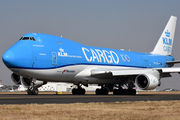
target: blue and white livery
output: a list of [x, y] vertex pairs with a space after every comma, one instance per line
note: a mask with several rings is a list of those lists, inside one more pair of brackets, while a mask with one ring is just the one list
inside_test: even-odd
[[[134, 95], [136, 94], [135, 85], [143, 90], [150, 90], [155, 88], [161, 84], [160, 79], [164, 77], [171, 77], [170, 73], [176, 72], [180, 73], [180, 68], [171, 68], [175, 63], [179, 63], [180, 61], [176, 61], [172, 55], [171, 57], [172, 50], [176, 23], [177, 17], [171, 16], [169, 21], [166, 26], [153, 51], [149, 53], [142, 53], [120, 50], [96, 47], [83, 45], [81, 44], [64, 38], [51, 35], [36, 33], [32, 33], [26, 34], [20, 38], [20, 40], [5, 52], [2, 58], [4, 63], [13, 73], [11, 77], [14, 82], [18, 84], [22, 84], [28, 88], [28, 94], [38, 94], [38, 87], [42, 86], [48, 82], [65, 82], [74, 83], [77, 87], [72, 90], [72, 94], [85, 94], [85, 90], [80, 86], [84, 85], [88, 87], [88, 84], [97, 84], [101, 86], [101, 89], [97, 89], [96, 92], [97, 95], [104, 94], [108, 94], [109, 91], [113, 91], [114, 94], [129, 94]], [[126, 85], [128, 89], [122, 89], [122, 85]]]

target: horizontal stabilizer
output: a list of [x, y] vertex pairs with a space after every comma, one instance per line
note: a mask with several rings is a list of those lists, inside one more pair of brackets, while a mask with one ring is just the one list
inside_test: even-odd
[[180, 60], [176, 60], [178, 61], [168, 61], [165, 63], [169, 64], [173, 64], [180, 63]]

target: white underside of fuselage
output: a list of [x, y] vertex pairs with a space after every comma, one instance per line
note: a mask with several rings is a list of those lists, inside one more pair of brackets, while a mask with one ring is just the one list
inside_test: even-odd
[[91, 70], [94, 69], [131, 69], [135, 69], [132, 67], [125, 67], [113, 66], [109, 66], [89, 65], [71, 65], [73, 66], [68, 66], [59, 68], [49, 69], [26, 69], [14, 68], [10, 68], [11, 71], [21, 76], [21, 77], [30, 78], [36, 78], [34, 79], [50, 82], [63, 82], [76, 83], [93, 84], [111, 84], [119, 82], [116, 80], [118, 79], [99, 79], [91, 76]]

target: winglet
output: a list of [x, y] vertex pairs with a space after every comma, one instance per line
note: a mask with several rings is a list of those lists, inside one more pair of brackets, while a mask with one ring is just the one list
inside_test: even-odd
[[173, 16], [171, 16], [162, 34], [161, 35], [161, 36], [158, 41], [154, 49], [151, 53], [154, 54], [167, 55], [171, 55], [172, 51], [173, 43], [175, 32], [177, 17]]

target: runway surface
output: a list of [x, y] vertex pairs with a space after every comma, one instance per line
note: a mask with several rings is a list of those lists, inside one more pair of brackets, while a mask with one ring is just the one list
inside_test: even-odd
[[59, 95], [53, 94], [46, 94], [32, 95], [28, 95], [25, 93], [21, 94], [17, 93], [5, 93], [1, 94], [0, 92], [0, 104], [36, 104], [34, 103], [41, 104], [57, 104], [62, 103], [60, 104], [67, 103], [80, 103], [99, 102], [116, 102], [135, 101], [165, 101], [176, 100], [180, 100], [180, 94], [175, 93], [173, 94], [168, 93], [158, 94], [152, 94], [154, 93], [148, 94], [143, 93], [135, 95], [136, 96], [130, 95], [111, 95], [113, 94], [107, 95], [97, 95], [93, 94], [79, 95], [63, 94]]

